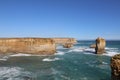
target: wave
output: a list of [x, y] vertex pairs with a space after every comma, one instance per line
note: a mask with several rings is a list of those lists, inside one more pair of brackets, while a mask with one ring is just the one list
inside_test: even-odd
[[13, 68], [9, 67], [0, 67], [0, 80], [25, 80], [25, 78], [29, 78], [26, 80], [30, 79], [30, 78], [32, 74], [30, 72], [26, 71], [25, 72], [22, 68], [18, 67], [11, 67]]
[[115, 48], [107, 47], [105, 48], [106, 52], [106, 53], [103, 54], [103, 55], [111, 57], [117, 54], [120, 54], [119, 52], [119, 48]]
[[75, 48], [71, 48], [68, 52], [82, 52], [87, 48], [85, 47], [73, 47]]
[[74, 48], [68, 51], [69, 52], [95, 52], [95, 50], [91, 48], [87, 47], [78, 47]]
[[0, 58], [1, 61], [8, 61], [6, 60], [10, 57], [6, 56], [2, 56], [4, 57]]
[[119, 48], [111, 48], [107, 47], [104, 49], [109, 50], [117, 50]]
[[[95, 49], [94, 48], [90, 48], [85, 46], [83, 47], [76, 47], [72, 48], [67, 52], [82, 52], [84, 54], [94, 54], [95, 53]], [[117, 54], [120, 54], [119, 48], [111, 48], [107, 47], [105, 48], [106, 52], [101, 55], [110, 56], [110, 57], [115, 55]]]
[[120, 54], [120, 53], [116, 52], [112, 52], [108, 51], [102, 55], [113, 57], [111, 56], [113, 56], [117, 54]]
[[29, 54], [21, 53], [16, 54], [7, 55], [0, 57], [0, 61], [7, 61], [10, 57], [14, 57], [27, 56], [47, 56], [45, 55], [41, 55]]
[[57, 55], [64, 55], [66, 53], [61, 51], [56, 51], [58, 52], [54, 54]]
[[51, 58], [46, 58], [41, 61], [49, 61], [47, 62], [53, 61], [60, 60], [60, 58], [56, 58], [50, 59]]
[[27, 54], [20, 53], [16, 54], [10, 55], [10, 57], [21, 56], [33, 56], [31, 54]]

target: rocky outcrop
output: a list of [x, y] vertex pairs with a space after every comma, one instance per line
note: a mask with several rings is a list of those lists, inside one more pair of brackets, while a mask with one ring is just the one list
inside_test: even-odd
[[36, 54], [40, 54], [44, 55], [43, 54], [45, 55], [48, 54], [46, 55], [53, 54], [56, 52], [56, 48], [54, 40], [53, 40], [49, 38], [1, 38], [0, 41], [0, 53], [25, 53]]
[[118, 54], [114, 56], [111, 58], [111, 80], [120, 80], [120, 54]]
[[96, 48], [96, 44], [92, 44], [91, 46], [90, 44], [90, 48]]
[[55, 44], [62, 44], [64, 48], [70, 48], [71, 47], [77, 42], [76, 39], [72, 38], [52, 38], [55, 42]]
[[97, 38], [96, 40], [96, 44], [95, 53], [97, 54], [101, 54], [105, 52], [105, 49], [106, 43], [105, 39], [101, 38]]
[[74, 45], [73, 44], [67, 43], [62, 46], [65, 48], [70, 48]]
[[65, 48], [69, 48], [73, 46], [73, 44], [77, 41], [73, 38], [0, 38], [0, 53], [4, 53], [2, 54], [9, 53], [23, 53], [34, 54], [38, 54], [47, 55], [54, 54], [56, 51], [56, 44], [62, 44]]

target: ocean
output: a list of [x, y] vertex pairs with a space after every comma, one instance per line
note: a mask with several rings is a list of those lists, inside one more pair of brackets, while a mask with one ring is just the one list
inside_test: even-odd
[[92, 44], [96, 42], [93, 41], [78, 41], [71, 49], [63, 48], [60, 44], [57, 48], [57, 52], [54, 55], [48, 56], [33, 55], [27, 54], [20, 54], [22, 53], [11, 55], [1, 55], [0, 58], [0, 80], [110, 80], [111, 78], [110, 60], [112, 56], [113, 56], [120, 53], [120, 41], [107, 41], [106, 49], [106, 53], [99, 55], [94, 54], [95, 50], [88, 47]]

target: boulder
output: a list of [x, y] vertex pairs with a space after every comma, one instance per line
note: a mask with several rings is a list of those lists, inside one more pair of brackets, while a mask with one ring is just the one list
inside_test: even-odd
[[120, 54], [118, 54], [114, 56], [111, 58], [111, 80], [120, 80]]
[[105, 49], [106, 43], [105, 39], [101, 38], [97, 38], [96, 41], [95, 53], [97, 54], [101, 54], [105, 52]]

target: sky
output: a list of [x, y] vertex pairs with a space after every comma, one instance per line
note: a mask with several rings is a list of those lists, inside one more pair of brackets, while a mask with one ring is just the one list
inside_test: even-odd
[[53, 37], [70, 37], [82, 40], [87, 39], [95, 39], [98, 37], [102, 37], [106, 39], [120, 39], [120, 0], [0, 0], [0, 37], [48, 37], [46, 38]]

